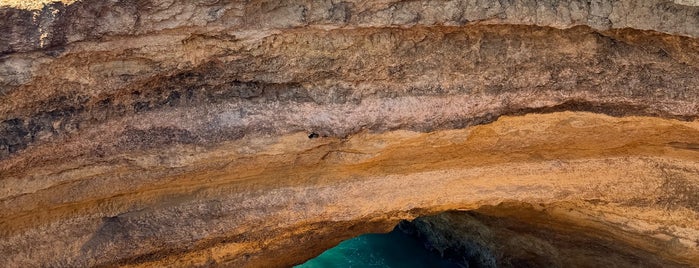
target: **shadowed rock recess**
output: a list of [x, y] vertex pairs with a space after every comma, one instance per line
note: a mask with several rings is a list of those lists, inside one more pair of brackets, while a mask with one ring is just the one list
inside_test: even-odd
[[136, 0], [28, 1], [0, 0], [0, 267], [209, 267], [285, 267], [306, 261], [343, 240], [367, 232], [387, 232], [404, 220], [398, 227], [420, 238], [428, 247], [466, 265], [566, 267], [699, 267], [699, 0], [496, 0], [329, 1]]

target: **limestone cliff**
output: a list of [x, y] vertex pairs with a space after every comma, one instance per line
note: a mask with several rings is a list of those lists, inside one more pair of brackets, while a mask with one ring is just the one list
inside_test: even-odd
[[564, 208], [551, 217], [607, 226], [618, 246], [648, 252], [648, 264], [699, 265], [699, 2], [690, 0], [611, 1], [543, 0], [280, 1], [238, 0], [0, 1], [0, 164], [0, 267], [171, 266], [286, 266], [304, 261], [354, 234], [391, 230], [400, 220], [447, 210], [472, 210], [506, 201]]

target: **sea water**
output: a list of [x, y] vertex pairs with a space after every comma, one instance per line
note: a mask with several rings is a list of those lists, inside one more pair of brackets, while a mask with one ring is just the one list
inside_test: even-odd
[[458, 268], [456, 264], [443, 259], [436, 253], [426, 250], [420, 242], [414, 238], [398, 230], [385, 234], [366, 234], [342, 242], [337, 246], [326, 251], [315, 258], [295, 267], [306, 268], [353, 267], [361, 268], [366, 267], [389, 267], [412, 268], [424, 267], [447, 268]]

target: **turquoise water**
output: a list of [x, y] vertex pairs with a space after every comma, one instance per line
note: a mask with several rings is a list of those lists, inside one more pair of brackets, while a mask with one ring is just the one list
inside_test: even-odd
[[420, 267], [453, 268], [460, 267], [455, 264], [440, 258], [437, 254], [427, 251], [420, 242], [398, 230], [385, 234], [366, 234], [344, 241], [337, 246], [326, 251], [315, 258], [295, 267], [306, 268], [357, 267], [357, 268], [372, 267], [385, 267], [416, 268]]

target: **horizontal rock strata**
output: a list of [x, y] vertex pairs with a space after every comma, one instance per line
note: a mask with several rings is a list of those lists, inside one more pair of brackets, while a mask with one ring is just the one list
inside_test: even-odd
[[534, 204], [565, 204], [580, 222], [606, 222], [629, 234], [614, 237], [668, 263], [691, 265], [699, 263], [699, 225], [697, 188], [699, 177], [699, 8], [690, 1], [255, 1], [110, 1], [82, 0], [70, 4], [18, 5], [13, 1], [0, 1], [0, 69], [0, 266], [84, 267], [89, 266], [286, 266], [302, 262], [344, 239], [366, 232], [389, 231], [398, 221], [451, 209], [473, 209], [506, 201]]
[[[696, 201], [698, 125], [694, 123], [644, 117], [615, 118], [587, 113], [565, 113], [502, 118], [494, 123], [460, 130], [446, 130], [427, 133], [396, 131], [379, 134], [357, 134], [346, 139], [326, 138], [309, 139], [305, 133], [284, 136], [244, 138], [216, 148], [178, 145], [163, 151], [136, 152], [98, 157], [90, 162], [74, 161], [43, 165], [27, 171], [30, 176], [4, 179], [6, 190], [22, 184], [23, 194], [6, 194], [2, 201], [4, 261], [8, 263], [67, 265], [125, 264], [155, 261], [156, 266], [186, 259], [202, 265], [210, 261], [239, 265], [274, 260], [278, 265], [299, 262], [338, 241], [366, 229], [344, 227], [376, 222], [375, 231], [390, 229], [398, 220], [445, 209], [463, 209], [510, 200], [535, 203], [561, 201], [578, 202], [581, 207], [592, 207], [594, 220], [620, 223], [631, 232], [646, 234], [662, 243], [676, 244], [680, 250], [654, 249], [685, 263], [696, 263], [697, 218]], [[327, 241], [313, 238], [333, 237]]]

